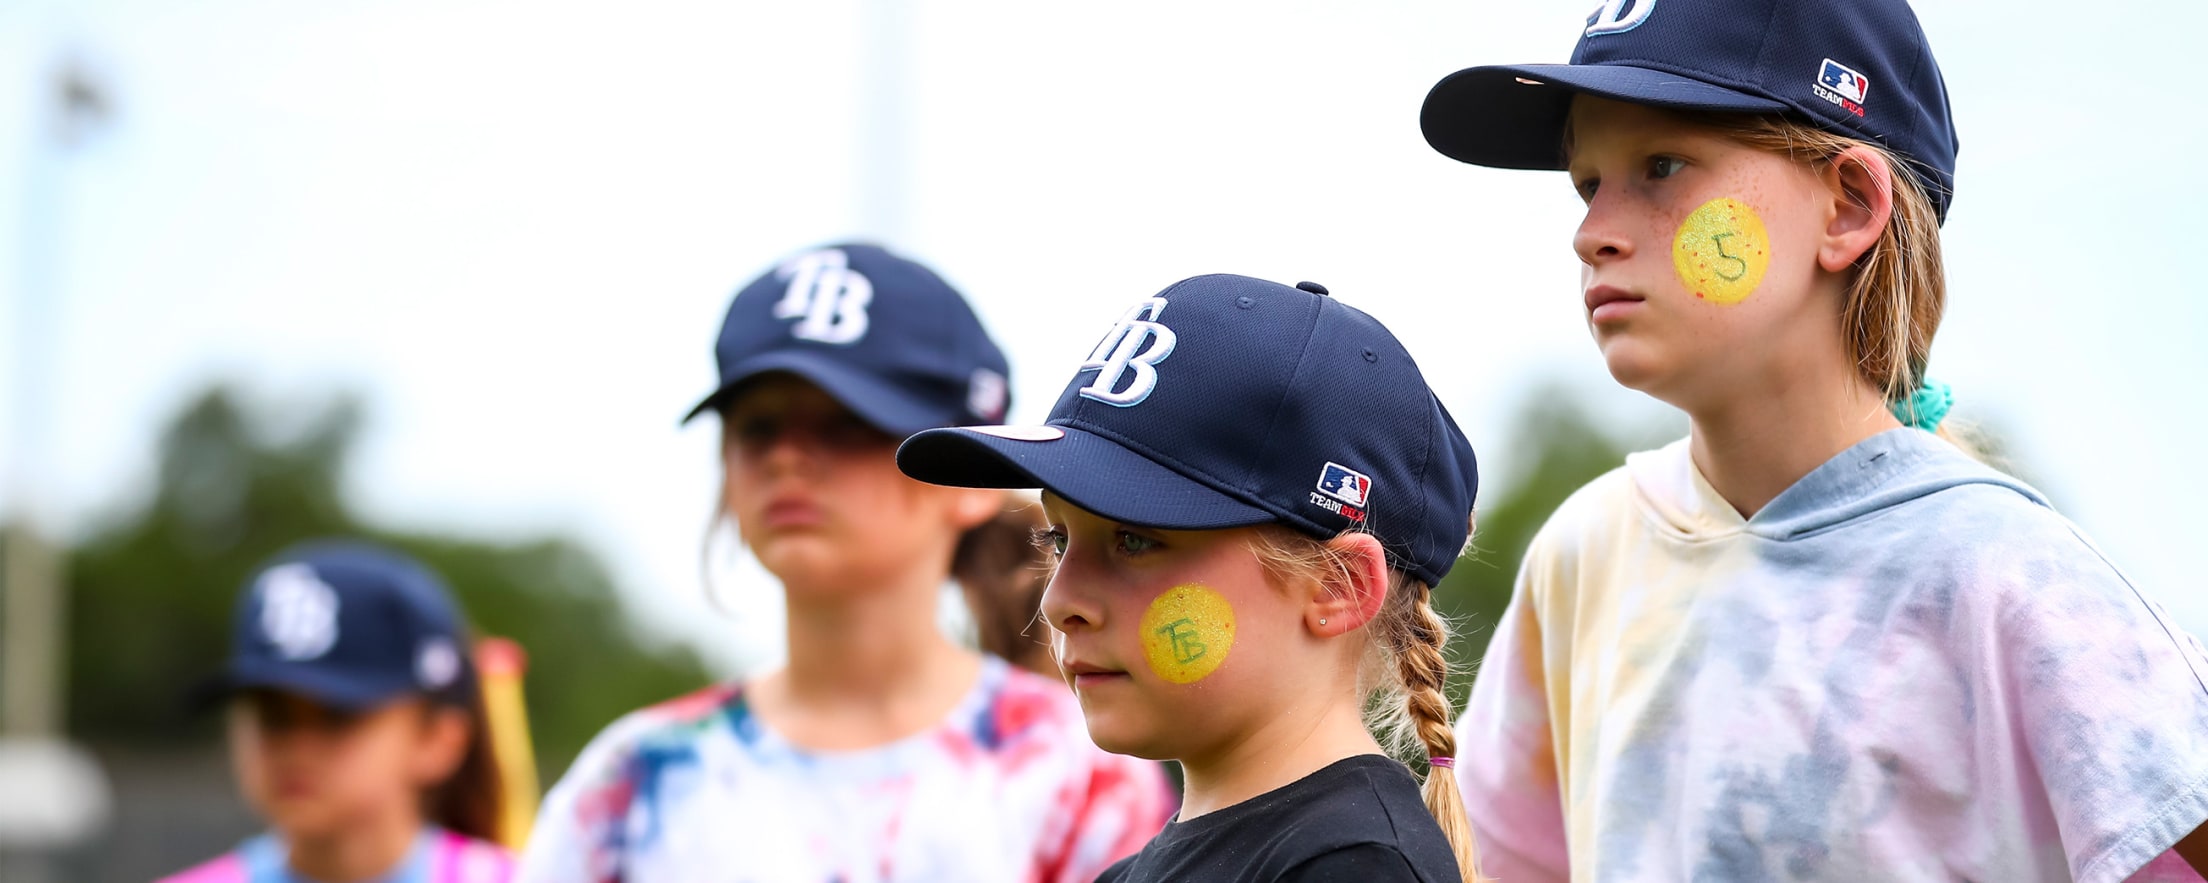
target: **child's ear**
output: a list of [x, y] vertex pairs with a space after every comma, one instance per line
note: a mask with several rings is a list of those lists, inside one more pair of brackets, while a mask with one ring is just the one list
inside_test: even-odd
[[457, 774], [467, 755], [473, 735], [473, 722], [465, 711], [445, 705], [425, 703], [421, 741], [414, 755], [415, 777], [417, 784], [424, 788], [434, 787], [447, 781]]
[[1880, 239], [1892, 216], [1896, 171], [1879, 151], [1862, 145], [1842, 151], [1824, 169], [1822, 178], [1832, 200], [1830, 217], [1817, 253], [1820, 267], [1827, 272], [1842, 273], [1853, 267]]
[[1369, 534], [1352, 532], [1341, 535], [1327, 542], [1339, 565], [1338, 572], [1328, 574], [1320, 590], [1306, 607], [1306, 627], [1324, 638], [1340, 635], [1361, 627], [1376, 617], [1382, 609], [1390, 580], [1385, 552], [1377, 538]]
[[950, 508], [951, 520], [962, 532], [973, 529], [995, 518], [1009, 507], [1014, 500], [1005, 491], [997, 489], [959, 488], [944, 487], [939, 490], [952, 496]]

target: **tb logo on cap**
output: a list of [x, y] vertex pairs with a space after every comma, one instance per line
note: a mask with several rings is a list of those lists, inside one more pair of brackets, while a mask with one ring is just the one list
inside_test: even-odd
[[1591, 16], [1585, 32], [1586, 36], [1626, 32], [1637, 27], [1646, 20], [1656, 4], [1656, 0], [1605, 0], [1604, 4]]
[[783, 299], [776, 304], [773, 314], [776, 318], [800, 320], [792, 327], [792, 334], [799, 338], [840, 345], [855, 343], [865, 335], [869, 321], [867, 311], [873, 292], [871, 282], [862, 274], [849, 268], [846, 254], [838, 249], [826, 249], [801, 255], [786, 262], [780, 270], [790, 281]]
[[[1081, 365], [1080, 370], [1099, 369], [1096, 380], [1078, 391], [1082, 397], [1119, 407], [1129, 407], [1141, 403], [1153, 392], [1158, 380], [1156, 365], [1172, 353], [1177, 341], [1175, 333], [1157, 320], [1168, 303], [1163, 298], [1152, 297], [1143, 300], [1130, 309], [1108, 333]], [[1131, 373], [1132, 380], [1124, 379]]]
[[317, 658], [328, 651], [338, 637], [337, 617], [339, 601], [334, 590], [319, 578], [309, 564], [293, 563], [272, 568], [263, 576], [260, 587], [261, 598], [260, 625], [264, 635], [282, 659], [297, 661]]

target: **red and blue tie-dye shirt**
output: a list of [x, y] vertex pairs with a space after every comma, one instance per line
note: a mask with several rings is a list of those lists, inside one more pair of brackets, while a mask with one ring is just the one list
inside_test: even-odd
[[882, 747], [850, 752], [814, 752], [792, 744], [761, 724], [740, 685], [723, 685], [626, 716], [599, 735], [547, 797], [516, 878], [531, 883], [604, 883], [608, 881], [782, 881], [865, 883], [947, 880], [1018, 883], [1087, 883], [1114, 860], [1138, 850], [1169, 818], [1176, 801], [1158, 764], [1100, 751], [1088, 738], [1076, 700], [1063, 685], [988, 659], [977, 684], [958, 708], [933, 729]]

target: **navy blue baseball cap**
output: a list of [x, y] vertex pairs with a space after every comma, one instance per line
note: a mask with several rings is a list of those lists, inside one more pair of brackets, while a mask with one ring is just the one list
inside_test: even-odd
[[929, 268], [870, 244], [846, 243], [812, 249], [790, 257], [742, 288], [729, 306], [715, 350], [720, 382], [683, 420], [723, 407], [747, 382], [767, 373], [788, 372], [813, 382], [871, 425], [898, 437], [929, 428], [1002, 421], [1009, 406], [1008, 362], [963, 296]]
[[410, 694], [454, 704], [465, 703], [475, 676], [463, 621], [442, 582], [422, 565], [393, 551], [357, 541], [321, 541], [290, 548], [254, 574], [244, 590], [235, 611], [230, 659], [221, 673], [200, 688], [194, 697], [199, 705], [243, 690], [272, 689], [298, 694], [333, 708], [355, 711], [367, 710]]
[[1241, 276], [1209, 275], [1183, 280], [1127, 310], [1088, 355], [1042, 425], [937, 429], [912, 436], [898, 450], [898, 466], [916, 480], [953, 486], [1045, 489], [1104, 519], [1164, 529], [1197, 530], [1280, 523], [1322, 540], [1354, 528], [1376, 535], [1395, 566], [1434, 586], [1463, 552], [1477, 488], [1477, 467], [1469, 442], [1431, 390], [1403, 345], [1375, 319], [1328, 296], [1313, 282], [1293, 287]]
[[1563, 134], [1571, 98], [1578, 93], [1667, 109], [1789, 115], [1828, 131], [1880, 144], [1912, 163], [1943, 221], [1951, 203], [1958, 142], [1944, 82], [1921, 27], [1906, 0], [1607, 0], [1589, 18], [1568, 65], [1492, 65], [1469, 68], [1444, 77], [1428, 94], [1421, 113], [1421, 129], [1434, 150], [1465, 163], [1516, 169], [1563, 170]]

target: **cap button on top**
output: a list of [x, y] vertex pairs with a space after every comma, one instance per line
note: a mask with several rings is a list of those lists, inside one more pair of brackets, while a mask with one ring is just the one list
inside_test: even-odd
[[1330, 294], [1329, 290], [1324, 286], [1318, 283], [1309, 281], [1301, 281], [1294, 286], [1301, 290], [1322, 296], [1326, 296]]

